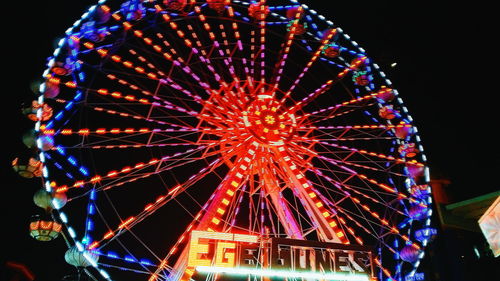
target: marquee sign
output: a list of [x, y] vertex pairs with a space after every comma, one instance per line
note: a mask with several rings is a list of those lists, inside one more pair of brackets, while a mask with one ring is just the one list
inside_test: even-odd
[[199, 231], [192, 231], [188, 257], [188, 267], [194, 268], [200, 273], [223, 273], [235, 275], [247, 275], [271, 277], [281, 277], [332, 280], [374, 280], [371, 248], [363, 246], [278, 238], [263, 239], [253, 235]]

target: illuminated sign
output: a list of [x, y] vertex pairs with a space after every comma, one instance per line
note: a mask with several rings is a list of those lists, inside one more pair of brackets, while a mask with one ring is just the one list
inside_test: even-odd
[[273, 277], [289, 277], [311, 279], [334, 280], [372, 280], [373, 274], [372, 255], [371, 248], [363, 246], [278, 238], [271, 238], [267, 239], [252, 235], [198, 231], [192, 231], [188, 257], [188, 266], [193, 268], [202, 273], [224, 273], [234, 275], [247, 275]]

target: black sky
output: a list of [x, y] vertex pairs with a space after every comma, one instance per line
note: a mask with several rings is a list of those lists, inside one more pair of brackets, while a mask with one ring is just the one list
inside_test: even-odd
[[[401, 95], [420, 132], [433, 177], [444, 177], [451, 180], [455, 198], [460, 200], [498, 190], [497, 174], [500, 170], [498, 103], [494, 100], [498, 93], [498, 78], [490, 71], [496, 53], [492, 29], [485, 20], [477, 21], [471, 2], [463, 6], [455, 1], [352, 1], [310, 0], [303, 2], [314, 8], [338, 25], [367, 51], [368, 55], [384, 69]], [[3, 93], [3, 131], [4, 149], [1, 166], [5, 178], [2, 187], [3, 196], [2, 211], [2, 261], [7, 259], [27, 263], [44, 280], [50, 276], [59, 276], [70, 268], [63, 261], [64, 246], [62, 240], [54, 241], [52, 245], [36, 243], [27, 233], [29, 216], [38, 210], [32, 203], [32, 195], [40, 186], [40, 181], [23, 179], [14, 174], [9, 163], [25, 148], [21, 141], [21, 135], [33, 125], [20, 114], [21, 103], [34, 98], [30, 90], [30, 83], [40, 77], [45, 67], [45, 58], [51, 54], [57, 41], [68, 27], [91, 5], [98, 1], [84, 0], [73, 1], [51, 0], [47, 1], [9, 1], [0, 31], [1, 37], [3, 69], [8, 71], [2, 75]], [[388, 67], [393, 62], [398, 63], [395, 68]]]

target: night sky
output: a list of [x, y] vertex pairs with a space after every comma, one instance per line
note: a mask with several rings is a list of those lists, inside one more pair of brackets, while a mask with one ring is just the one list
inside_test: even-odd
[[[368, 56], [383, 68], [400, 93], [420, 133], [433, 177], [451, 179], [453, 195], [457, 201], [498, 190], [497, 176], [500, 169], [498, 110], [494, 97], [498, 95], [498, 78], [491, 74], [489, 68], [494, 63], [489, 61], [496, 53], [491, 37], [494, 33], [485, 32], [489, 25], [484, 21], [472, 21], [472, 6], [459, 6], [456, 1], [408, 1], [350, 1], [311, 0], [303, 2], [314, 8], [338, 25], [367, 51]], [[3, 177], [2, 230], [2, 262], [10, 260], [27, 264], [41, 280], [57, 280], [72, 269], [64, 261], [65, 246], [62, 239], [47, 243], [35, 242], [28, 234], [29, 217], [39, 210], [32, 202], [32, 194], [41, 187], [40, 181], [21, 178], [12, 171], [9, 162], [25, 149], [20, 136], [34, 125], [20, 113], [21, 104], [35, 98], [30, 89], [30, 83], [40, 77], [45, 67], [45, 58], [51, 54], [57, 41], [67, 28], [95, 1], [83, 0], [75, 1], [51, 0], [47, 1], [16, 1], [3, 11], [9, 16], [3, 18], [2, 37], [3, 69], [8, 71], [3, 74], [4, 98], [2, 114], [4, 150], [1, 164]], [[396, 67], [389, 67], [395, 61]]]

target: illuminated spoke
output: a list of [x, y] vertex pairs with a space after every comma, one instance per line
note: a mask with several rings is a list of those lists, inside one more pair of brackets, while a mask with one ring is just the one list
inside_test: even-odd
[[280, 52], [280, 56], [276, 65], [277, 69], [275, 71], [272, 84], [274, 84], [272, 89], [277, 89], [282, 76], [285, 64], [287, 62], [287, 58], [289, 54], [292, 43], [297, 32], [299, 19], [302, 15], [302, 8], [300, 7], [297, 11], [292, 22], [291, 26], [284, 43], [283, 42], [283, 47]]
[[334, 85], [344, 78], [349, 72], [356, 68], [361, 64], [368, 58], [362, 57], [353, 62], [349, 67], [345, 69], [341, 72], [337, 74], [335, 78], [327, 81], [321, 86], [301, 100], [295, 103], [296, 104], [289, 108], [289, 112], [295, 112], [303, 108], [319, 96], [329, 91], [333, 85]]
[[[266, 82], [266, 75], [265, 71], [266, 67], [265, 57], [266, 53], [266, 18], [264, 13], [261, 13], [259, 19], [259, 29], [260, 47], [258, 51], [256, 56], [253, 58], [256, 62], [257, 58], [260, 58], [260, 72], [258, 77], [260, 77], [260, 83], [263, 84]], [[259, 3], [260, 7], [265, 7], [266, 1], [267, 0], [260, 0]]]
[[[131, 216], [120, 223], [117, 228], [110, 230], [103, 235], [101, 239], [92, 243], [88, 248], [93, 249], [99, 247], [104, 247], [106, 244], [100, 244], [104, 241], [114, 239], [123, 233], [132, 228], [146, 218], [151, 215], [157, 210], [172, 200], [191, 186], [206, 175], [212, 172], [215, 166], [207, 166], [200, 171], [196, 176], [188, 180], [187, 182], [172, 188], [165, 194], [159, 197], [153, 202], [146, 205], [142, 211], [138, 213], [134, 216]], [[213, 165], [217, 164], [220, 161], [217, 161], [210, 164]]]
[[[301, 80], [309, 70], [314, 63], [318, 59], [320, 55], [324, 50], [330, 39], [335, 35], [336, 31], [337, 30], [329, 30], [326, 34], [325, 38], [322, 39], [321, 44], [318, 49], [313, 55], [302, 71], [290, 87], [280, 102], [282, 105], [285, 101], [285, 100], [289, 98], [291, 94], [297, 86], [301, 81]], [[295, 24], [292, 28], [296, 28]], [[290, 33], [294, 34], [293, 33], [292, 30]]]

